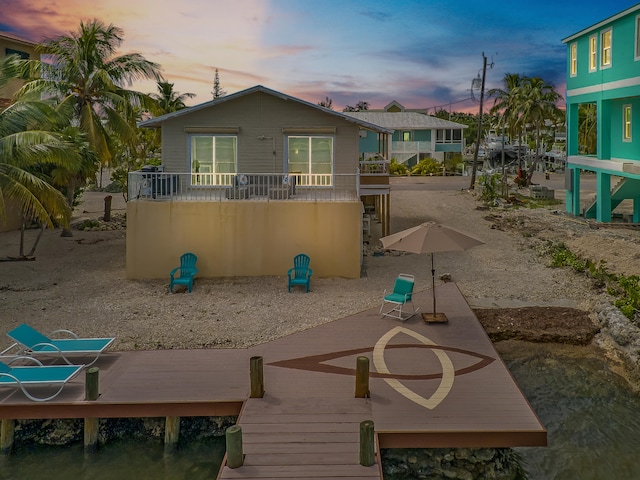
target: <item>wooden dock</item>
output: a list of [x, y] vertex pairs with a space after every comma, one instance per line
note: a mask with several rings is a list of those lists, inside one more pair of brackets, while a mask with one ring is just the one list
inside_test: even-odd
[[[106, 353], [96, 364], [100, 369], [101, 396], [95, 401], [84, 401], [84, 378], [73, 380], [54, 401], [39, 403], [28, 401], [20, 391], [0, 390], [0, 419], [238, 415], [238, 424], [242, 428], [245, 457], [243, 467], [232, 469], [223, 464], [219, 479], [315, 478], [382, 479], [380, 464], [367, 467], [359, 465], [359, 425], [362, 420], [373, 420], [378, 448], [493, 447], [546, 446], [546, 432], [455, 284], [449, 283], [437, 287], [438, 305], [448, 317], [448, 323], [426, 324], [419, 314], [404, 322], [382, 317], [373, 309], [248, 349], [168, 350]], [[363, 356], [370, 358], [370, 398], [354, 398], [356, 357]], [[263, 398], [249, 398], [249, 362], [253, 356], [263, 356], [265, 393]], [[414, 294], [414, 301], [422, 312], [430, 312], [431, 291]]]

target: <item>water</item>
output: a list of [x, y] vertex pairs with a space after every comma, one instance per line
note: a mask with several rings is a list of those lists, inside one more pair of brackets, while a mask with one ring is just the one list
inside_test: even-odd
[[216, 479], [225, 451], [224, 437], [217, 437], [181, 445], [175, 455], [164, 457], [163, 445], [159, 441], [123, 440], [101, 446], [97, 454], [85, 458], [82, 444], [65, 447], [18, 448], [14, 454], [0, 462], [0, 480], [52, 480], [114, 480], [193, 480]]
[[570, 479], [575, 480], [633, 479], [640, 478], [640, 463], [638, 459], [638, 446], [640, 442], [640, 395], [634, 392], [626, 380], [611, 370], [601, 351], [594, 347], [575, 347], [514, 342], [510, 346], [498, 344], [498, 349], [531, 404], [548, 431], [548, 448], [524, 448], [516, 449], [523, 455], [530, 480]]

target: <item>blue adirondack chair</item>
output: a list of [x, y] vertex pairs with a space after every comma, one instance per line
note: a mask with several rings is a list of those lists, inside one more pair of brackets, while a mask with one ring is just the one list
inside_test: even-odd
[[[193, 286], [194, 278], [198, 271], [196, 267], [197, 257], [194, 253], [185, 253], [180, 258], [180, 266], [173, 269], [170, 273], [170, 293], [173, 293], [173, 289], [174, 285], [183, 285], [187, 286], [188, 292], [191, 293]], [[175, 275], [179, 272], [179, 276]]]
[[310, 262], [310, 258], [305, 254], [297, 254], [294, 259], [294, 267], [288, 270], [288, 291], [291, 292], [291, 287], [296, 285], [305, 286], [306, 288], [306, 292], [309, 292], [310, 286], [310, 281], [312, 274], [312, 270], [309, 266]]

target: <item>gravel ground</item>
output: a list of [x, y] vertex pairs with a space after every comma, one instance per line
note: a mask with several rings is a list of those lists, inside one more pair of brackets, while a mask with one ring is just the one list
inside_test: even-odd
[[[365, 257], [362, 277], [358, 279], [313, 278], [311, 293], [305, 294], [301, 289], [287, 294], [286, 273], [278, 277], [198, 278], [192, 294], [168, 294], [168, 271], [166, 279], [139, 281], [125, 279], [125, 230], [104, 231], [74, 231], [73, 238], [62, 238], [59, 231], [45, 232], [36, 253], [36, 261], [0, 262], [0, 318], [3, 331], [25, 322], [46, 332], [61, 328], [71, 329], [84, 336], [117, 336], [116, 350], [172, 348], [237, 347], [253, 345], [299, 331], [380, 305], [383, 290], [391, 287], [399, 272], [415, 274], [417, 291], [431, 288], [430, 256], [395, 253]], [[484, 210], [474, 193], [452, 189], [446, 180], [434, 178], [395, 179], [391, 197], [392, 232], [432, 220], [464, 230], [484, 240], [485, 244], [467, 251], [437, 254], [435, 260], [436, 276], [448, 273], [473, 307], [489, 308], [536, 306], [565, 306], [590, 311], [602, 297], [594, 293], [589, 282], [565, 269], [549, 269], [540, 253], [548, 239], [562, 239], [573, 249], [596, 260], [605, 259], [611, 271], [640, 273], [640, 244], [637, 231], [619, 228], [591, 228], [589, 224], [547, 210], [527, 208]], [[76, 219], [101, 217], [104, 193], [89, 193], [76, 214]], [[19, 232], [0, 233], [0, 258], [18, 255]], [[373, 221], [369, 253], [379, 247], [380, 225]], [[114, 196], [114, 208], [117, 213], [125, 208], [122, 199]], [[7, 339], [0, 338], [0, 348], [8, 345]], [[438, 190], [438, 180], [449, 190]], [[37, 234], [29, 231], [27, 243]]]

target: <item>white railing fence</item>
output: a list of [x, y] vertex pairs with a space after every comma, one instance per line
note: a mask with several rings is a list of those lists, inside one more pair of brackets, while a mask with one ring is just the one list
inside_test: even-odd
[[128, 197], [130, 201], [140, 199], [165, 200], [197, 200], [212, 201], [235, 200], [250, 200], [267, 201], [271, 200], [330, 201], [340, 201], [358, 199], [358, 174], [308, 174], [202, 173], [174, 173], [138, 171], [128, 173]]

